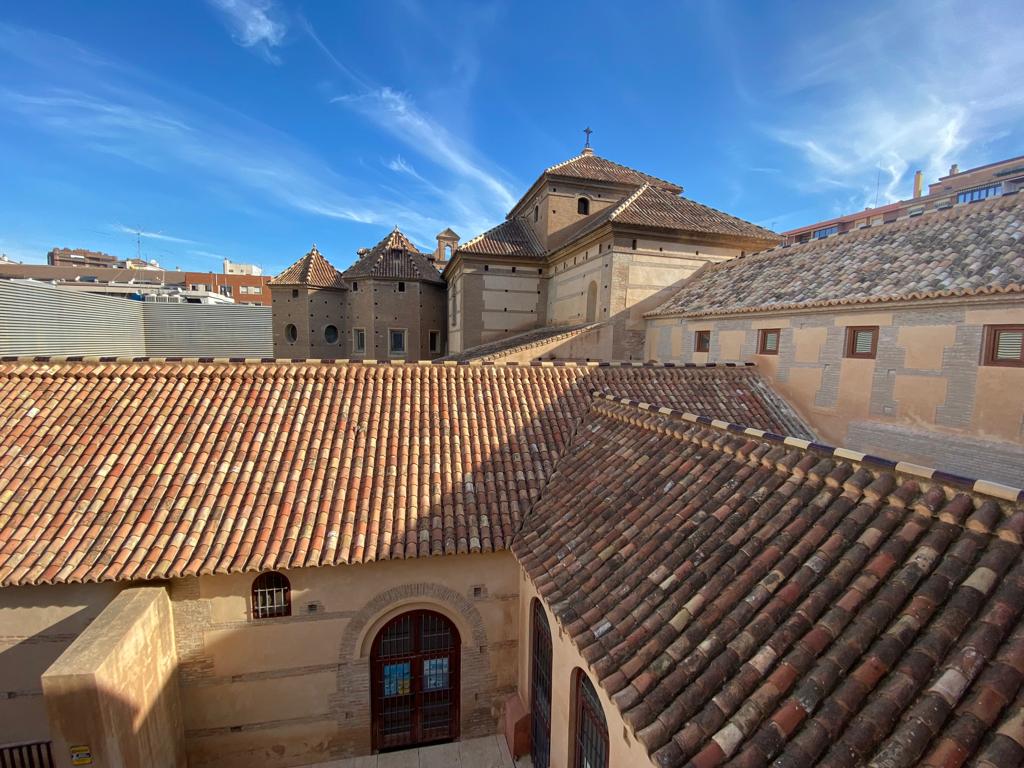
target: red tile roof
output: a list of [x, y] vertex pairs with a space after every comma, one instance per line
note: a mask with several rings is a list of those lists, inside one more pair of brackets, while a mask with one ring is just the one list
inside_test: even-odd
[[699, 316], [935, 298], [1024, 292], [1024, 195], [1019, 192], [805, 243], [777, 248], [706, 267], [687, 281], [676, 295], [649, 315]]
[[558, 621], [658, 766], [809, 766], [814, 765], [949, 766], [975, 759], [982, 765], [1021, 765], [1024, 749], [1024, 492], [847, 451], [736, 428], [636, 403], [596, 400], [512, 548]]
[[679, 195], [684, 190], [679, 185], [606, 159], [597, 155], [588, 146], [578, 155], [546, 168], [522, 198], [517, 202], [508, 218], [513, 216], [537, 188], [548, 178], [604, 182], [629, 187], [647, 184]]
[[348, 289], [337, 269], [318, 251], [314, 244], [309, 252], [278, 275], [268, 282], [270, 286], [288, 286], [293, 285], [320, 288]]
[[633, 228], [645, 228], [689, 233], [719, 235], [753, 241], [753, 247], [760, 248], [778, 243], [781, 238], [774, 232], [668, 191], [645, 184], [617, 203], [559, 233], [556, 246], [561, 248], [608, 222]]
[[439, 272], [432, 262], [397, 228], [371, 249], [362, 255], [357, 261], [342, 274], [348, 280], [362, 278], [388, 278], [408, 280], [419, 280], [436, 283], [443, 283]]
[[201, 574], [347, 563], [504, 549], [565, 448], [596, 387], [783, 431], [800, 422], [751, 368], [553, 365], [516, 366], [331, 363], [0, 362], [0, 585], [163, 578]]
[[459, 246], [457, 250], [460, 253], [497, 256], [522, 257], [542, 260], [545, 255], [544, 249], [534, 234], [532, 228], [521, 218], [513, 218], [506, 221]]

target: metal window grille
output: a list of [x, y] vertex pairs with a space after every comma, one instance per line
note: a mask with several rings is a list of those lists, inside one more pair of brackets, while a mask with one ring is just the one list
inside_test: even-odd
[[371, 660], [373, 679], [372, 708], [374, 749], [385, 750], [456, 739], [458, 734], [459, 674], [459, 639], [457, 631], [448, 619], [432, 611], [413, 611], [392, 619], [378, 634], [374, 642]]
[[52, 756], [51, 742], [33, 742], [14, 745], [0, 746], [0, 768], [54, 768], [55, 763]]
[[550, 768], [550, 750], [552, 671], [552, 644], [549, 624], [540, 601], [535, 599], [533, 605], [532, 663], [531, 672], [531, 758], [534, 768]]
[[254, 581], [252, 588], [252, 610], [253, 618], [260, 619], [287, 616], [291, 615], [290, 585], [288, 579], [283, 575], [276, 572], [270, 572], [259, 575]]
[[581, 670], [577, 675], [576, 707], [575, 768], [608, 768], [609, 741], [606, 720], [595, 689], [585, 674]]

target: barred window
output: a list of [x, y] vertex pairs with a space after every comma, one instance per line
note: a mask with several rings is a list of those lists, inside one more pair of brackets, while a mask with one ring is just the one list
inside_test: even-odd
[[576, 670], [576, 691], [574, 751], [575, 753], [574, 768], [608, 768], [609, 739], [607, 725], [603, 710], [596, 691], [583, 670]]
[[252, 614], [254, 619], [259, 619], [290, 616], [291, 612], [290, 585], [288, 579], [282, 574], [272, 571], [259, 575], [252, 583]]

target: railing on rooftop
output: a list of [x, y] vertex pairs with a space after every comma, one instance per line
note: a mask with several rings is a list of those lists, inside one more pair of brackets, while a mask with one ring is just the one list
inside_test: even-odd
[[33, 742], [13, 745], [0, 746], [0, 768], [54, 768], [55, 764], [52, 755], [51, 742]]

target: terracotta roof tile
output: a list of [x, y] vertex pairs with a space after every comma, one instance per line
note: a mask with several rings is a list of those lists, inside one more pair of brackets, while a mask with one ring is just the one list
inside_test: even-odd
[[380, 242], [364, 254], [342, 274], [348, 280], [360, 278], [390, 278], [410, 280], [420, 280], [437, 283], [443, 283], [439, 272], [427, 256], [418, 251], [414, 244], [400, 231], [396, 228]]
[[512, 547], [563, 630], [570, 636], [637, 736], [659, 766], [768, 765], [957, 765], [976, 756], [980, 764], [1011, 765], [1024, 750], [1024, 552], [1018, 530], [1024, 511], [1024, 493], [971, 481], [952, 487], [940, 473], [824, 446], [741, 429], [649, 405], [599, 398], [586, 416]]
[[581, 154], [560, 163], [549, 167], [544, 171], [545, 175], [586, 180], [604, 181], [614, 183], [636, 185], [648, 184], [675, 194], [682, 193], [682, 187], [673, 183], [614, 162], [595, 154], [591, 151], [584, 150]]
[[678, 314], [696, 316], [815, 306], [826, 306], [993, 293], [1024, 292], [1024, 196], [1018, 193], [994, 198], [798, 245], [781, 247], [706, 267], [698, 273], [671, 299], [649, 315]]
[[623, 199], [560, 233], [556, 243], [558, 249], [609, 222], [620, 225], [690, 233], [719, 235], [757, 241], [754, 247], [761, 247], [779, 242], [780, 238], [776, 233], [746, 221], [651, 185], [645, 184]]
[[496, 256], [505, 256], [531, 258], [541, 260], [546, 254], [529, 225], [521, 218], [513, 218], [506, 221], [459, 246], [457, 250], [462, 253]]
[[314, 244], [309, 252], [270, 281], [269, 285], [280, 286], [294, 285], [321, 288], [348, 289], [341, 275], [318, 250]]
[[193, 574], [347, 563], [505, 549], [565, 447], [595, 388], [664, 402], [782, 431], [797, 420], [752, 368], [558, 365], [529, 366], [258, 362], [113, 362], [0, 362], [0, 585], [161, 578]]

